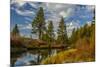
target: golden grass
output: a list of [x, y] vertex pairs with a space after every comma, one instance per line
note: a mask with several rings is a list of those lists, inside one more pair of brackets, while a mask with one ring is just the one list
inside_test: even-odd
[[[94, 58], [87, 54], [90, 54], [88, 52], [84, 52], [77, 49], [71, 49], [61, 52], [58, 53], [58, 54], [47, 58], [42, 61], [41, 64], [56, 64], [67, 63], [80, 62], [87, 62], [94, 61]], [[81, 53], [80, 54], [80, 52], [81, 52]]]

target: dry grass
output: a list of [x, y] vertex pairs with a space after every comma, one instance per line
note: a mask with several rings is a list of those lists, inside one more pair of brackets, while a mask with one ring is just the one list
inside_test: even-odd
[[[94, 46], [89, 44], [87, 40], [85, 39], [81, 39], [83, 40], [78, 40], [76, 44], [74, 45], [76, 45], [75, 49], [71, 49], [61, 52], [58, 53], [58, 54], [47, 58], [42, 61], [41, 64], [56, 64], [67, 63], [80, 62], [88, 62], [95, 61], [95, 55]], [[92, 46], [92, 47], [91, 48], [91, 46]]]

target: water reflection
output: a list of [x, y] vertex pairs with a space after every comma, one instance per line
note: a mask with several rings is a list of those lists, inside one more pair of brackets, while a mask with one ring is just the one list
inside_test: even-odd
[[[15, 66], [20, 66], [27, 65], [31, 65], [31, 62], [37, 63], [38, 55], [39, 54], [32, 54], [28, 52], [26, 53], [25, 53], [20, 57], [19, 57], [15, 63]], [[41, 55], [40, 58], [41, 60]]]
[[[48, 51], [46, 50], [41, 50], [40, 53], [34, 52], [36, 51], [32, 52], [33, 50], [32, 51], [23, 53], [20, 57], [19, 56], [14, 64], [14, 67], [20, 66], [24, 66], [35, 65], [39, 64], [38, 58], [39, 56], [40, 61], [48, 56]], [[51, 51], [51, 55], [49, 56], [56, 55], [57, 51], [56, 49], [55, 49]]]

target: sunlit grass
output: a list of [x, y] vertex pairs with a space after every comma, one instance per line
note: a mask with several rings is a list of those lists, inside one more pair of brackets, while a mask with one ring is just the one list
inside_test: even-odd
[[42, 61], [41, 64], [55, 64], [68, 63], [81, 62], [90, 62], [95, 60], [95, 58], [90, 54], [92, 53], [87, 52], [86, 53], [84, 48], [84, 50], [74, 49], [70, 49], [62, 52], [59, 52], [58, 54], [47, 58]]

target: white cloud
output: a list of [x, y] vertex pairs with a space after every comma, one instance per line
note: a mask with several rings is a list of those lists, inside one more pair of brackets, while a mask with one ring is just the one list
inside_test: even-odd
[[68, 16], [66, 15], [68, 14], [64, 11], [60, 12], [60, 15], [64, 17]]
[[80, 21], [78, 20], [76, 21], [72, 21], [68, 23], [66, 23], [67, 29], [67, 33], [69, 37], [71, 36], [73, 29], [76, 29], [80, 27]]
[[22, 8], [27, 2], [25, 1], [20, 0], [22, 1], [19, 0], [12, 0], [11, 3], [11, 5], [15, 5], [16, 7], [11, 6], [11, 9], [16, 11], [19, 15], [26, 16], [33, 16], [35, 14], [34, 11], [30, 10], [26, 10]]
[[22, 6], [26, 3], [28, 2], [21, 0], [11, 0], [11, 4], [16, 4], [17, 7], [21, 7]]
[[26, 24], [31, 23], [29, 21], [25, 21]]
[[34, 12], [28, 10], [24, 11], [18, 10], [16, 8], [16, 12], [20, 15], [25, 16], [29, 16], [34, 15]]
[[26, 37], [30, 38], [30, 34], [28, 33], [29, 34], [24, 33], [20, 33], [20, 35]]
[[32, 19], [27, 17], [25, 17], [26, 20], [31, 21], [32, 21]]
[[33, 7], [36, 8], [40, 7], [35, 4], [36, 3], [31, 2], [27, 2]]
[[91, 24], [92, 21], [87, 21], [86, 24], [87, 22], [88, 26], [91, 26], [92, 22]]
[[60, 12], [58, 13], [65, 18], [66, 17], [70, 17], [73, 13], [73, 9], [71, 8], [66, 9], [68, 10], [63, 10]]
[[45, 12], [49, 12], [53, 13], [51, 16], [54, 14], [54, 15], [59, 16], [68, 17], [73, 14], [73, 8], [77, 5], [69, 4], [68, 5], [66, 4], [53, 3], [43, 3], [39, 6], [42, 6], [44, 8]]
[[32, 25], [30, 24], [29, 24], [25, 27], [28, 29], [32, 29]]
[[24, 24], [18, 24], [19, 29], [22, 30], [27, 30], [27, 29], [31, 30], [32, 28], [31, 24], [30, 23], [26, 25]]
[[22, 24], [18, 24], [17, 23], [18, 27], [22, 27], [24, 25]]

